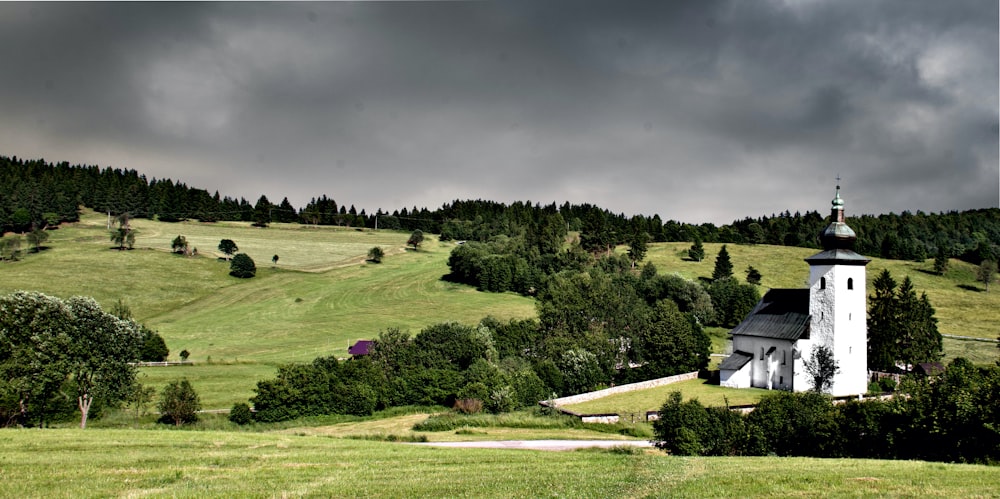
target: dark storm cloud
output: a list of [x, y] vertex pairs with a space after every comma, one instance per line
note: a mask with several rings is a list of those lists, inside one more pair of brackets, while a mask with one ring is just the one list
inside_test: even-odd
[[997, 5], [992, 2], [720, 2], [336, 3], [0, 4], [0, 56], [6, 77], [0, 79], [0, 154], [126, 167], [251, 199], [263, 193], [276, 202], [284, 195], [299, 206], [320, 193], [370, 211], [416, 205], [434, 207], [456, 198], [591, 202], [618, 212], [653, 214], [693, 222], [718, 222], [787, 210], [827, 210], [835, 175], [842, 174], [849, 212], [930, 211], [996, 206], [1000, 184], [997, 162]]

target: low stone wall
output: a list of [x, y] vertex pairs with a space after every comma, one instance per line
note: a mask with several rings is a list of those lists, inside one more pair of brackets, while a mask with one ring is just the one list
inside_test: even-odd
[[597, 399], [616, 394], [645, 389], [666, 385], [678, 382], [698, 378], [698, 371], [688, 373], [630, 384], [621, 385], [605, 389], [551, 400], [546, 402], [556, 407], [581, 403]]

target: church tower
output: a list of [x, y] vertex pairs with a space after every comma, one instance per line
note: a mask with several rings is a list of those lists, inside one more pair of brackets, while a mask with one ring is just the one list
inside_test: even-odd
[[835, 197], [832, 202], [831, 222], [820, 235], [823, 251], [805, 259], [810, 266], [809, 293], [810, 332], [808, 342], [800, 342], [799, 351], [802, 362], [796, 362], [794, 386], [797, 392], [813, 387], [804, 365], [804, 361], [810, 358], [815, 347], [821, 345], [831, 350], [840, 372], [834, 377], [831, 394], [835, 396], [866, 394], [868, 381], [867, 358], [866, 295], [866, 265], [871, 261], [853, 250], [857, 235], [845, 222], [844, 205], [838, 184]]

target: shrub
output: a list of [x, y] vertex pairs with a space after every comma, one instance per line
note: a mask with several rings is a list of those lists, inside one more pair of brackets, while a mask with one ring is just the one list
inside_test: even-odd
[[255, 264], [251, 257], [250, 257], [244, 253], [240, 253], [235, 255], [231, 261], [230, 275], [240, 278], [251, 278], [255, 276], [256, 268]]
[[167, 384], [162, 391], [158, 408], [162, 415], [159, 422], [164, 423], [172, 422], [176, 426], [196, 422], [198, 418], [197, 413], [201, 408], [199, 397], [187, 379], [183, 379], [179, 381], [173, 381]]
[[481, 400], [474, 398], [463, 398], [456, 400], [453, 409], [464, 414], [476, 414], [482, 411], [483, 407], [483, 403]]
[[146, 362], [161, 362], [166, 360], [169, 354], [169, 351], [163, 338], [157, 333], [142, 326], [142, 331], [144, 335], [144, 340], [139, 352], [140, 360]]
[[228, 419], [232, 422], [239, 425], [246, 425], [252, 423], [253, 419], [253, 414], [248, 404], [243, 402], [239, 402], [234, 404], [230, 412]]
[[375, 263], [380, 263], [384, 257], [384, 252], [381, 247], [375, 246], [370, 249], [368, 253], [368, 261]]

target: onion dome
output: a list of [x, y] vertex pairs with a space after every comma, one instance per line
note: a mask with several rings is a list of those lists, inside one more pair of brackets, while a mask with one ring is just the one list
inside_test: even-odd
[[844, 202], [839, 193], [841, 187], [838, 185], [835, 197], [832, 201], [832, 207], [831, 222], [821, 233], [819, 237], [824, 250], [845, 249], [852, 249], [857, 238], [855, 232], [845, 223], [844, 210]]

